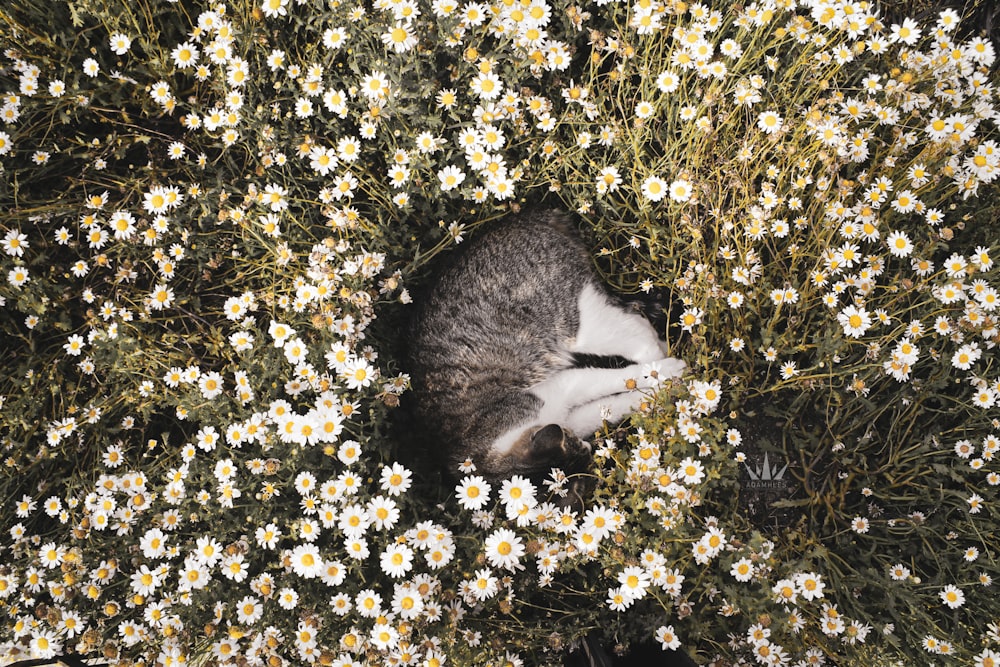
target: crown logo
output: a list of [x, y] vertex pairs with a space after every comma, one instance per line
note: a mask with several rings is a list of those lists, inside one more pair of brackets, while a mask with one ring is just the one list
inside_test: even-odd
[[767, 453], [765, 453], [762, 465], [752, 469], [745, 463], [744, 463], [751, 480], [757, 482], [777, 482], [782, 481], [784, 474], [788, 467], [787, 463], [779, 469], [777, 464], [771, 465]]

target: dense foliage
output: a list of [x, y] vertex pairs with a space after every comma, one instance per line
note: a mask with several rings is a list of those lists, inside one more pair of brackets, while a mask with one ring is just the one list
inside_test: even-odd
[[[28, 0], [0, 10], [0, 340], [0, 435], [4, 461], [0, 487], [0, 662], [72, 652], [121, 664], [360, 665], [509, 665], [554, 663], [587, 632], [614, 648], [649, 639], [715, 664], [1000, 664], [996, 501], [1000, 478], [997, 223], [1000, 117], [994, 47], [949, 9], [915, 19], [885, 14], [868, 1], [768, 0], [737, 6], [679, 1], [459, 0], [293, 1]], [[432, 262], [486, 223], [541, 201], [573, 210], [608, 282], [623, 293], [662, 297], [668, 342], [691, 370], [682, 383], [662, 383], [653, 365], [636, 382], [642, 405], [624, 425], [595, 434], [594, 492], [582, 509], [557, 503], [568, 482], [558, 470], [543, 483], [517, 477], [492, 487], [469, 465], [454, 484], [424, 465], [400, 406], [410, 382], [398, 359], [409, 304]]]

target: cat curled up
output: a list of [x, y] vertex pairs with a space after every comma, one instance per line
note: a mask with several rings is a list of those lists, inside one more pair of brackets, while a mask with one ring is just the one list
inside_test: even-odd
[[[497, 480], [515, 474], [538, 477], [556, 466], [569, 473], [584, 470], [592, 459], [587, 441], [603, 423], [621, 420], [637, 406], [642, 396], [626, 387], [629, 379], [641, 379], [644, 365], [656, 363], [660, 378], [680, 377], [686, 367], [683, 361], [669, 357], [653, 326], [643, 317], [620, 303], [601, 284], [584, 244], [561, 212], [545, 211], [525, 214], [501, 221], [454, 252], [418, 305], [409, 342], [409, 366], [417, 415], [432, 439], [441, 449], [448, 472], [457, 475], [460, 463], [471, 459], [480, 475]], [[616, 357], [629, 362], [623, 368], [581, 367], [575, 362], [583, 357]]]

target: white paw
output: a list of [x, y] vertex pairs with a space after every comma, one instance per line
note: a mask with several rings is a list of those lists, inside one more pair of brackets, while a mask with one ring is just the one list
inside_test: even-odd
[[667, 344], [655, 338], [653, 342], [648, 342], [643, 346], [635, 350], [629, 358], [636, 362], [652, 362], [660, 360], [667, 356], [668, 352]]
[[659, 366], [659, 375], [662, 380], [670, 379], [680, 377], [685, 373], [687, 366], [683, 360], [671, 357], [666, 357], [655, 363]]

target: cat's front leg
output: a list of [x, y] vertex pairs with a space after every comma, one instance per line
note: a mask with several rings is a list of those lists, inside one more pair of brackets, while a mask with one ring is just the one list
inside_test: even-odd
[[[546, 408], [553, 410], [552, 418], [557, 410], [564, 411], [563, 424], [572, 432], [583, 438], [589, 438], [604, 420], [614, 424], [632, 412], [642, 399], [637, 389], [657, 385], [665, 381], [680, 377], [686, 369], [686, 364], [681, 360], [669, 357], [645, 364], [633, 364], [621, 369], [601, 369], [591, 368], [569, 369], [556, 374], [550, 383], [544, 383], [543, 391], [535, 394], [543, 400], [542, 415], [547, 418]], [[652, 385], [643, 379], [647, 374], [652, 381]]]
[[625, 391], [630, 388], [630, 380], [635, 380], [637, 385], [642, 376], [642, 365], [633, 364], [624, 368], [572, 368], [559, 371], [543, 381], [531, 387], [529, 391], [543, 401], [538, 418], [545, 423], [561, 423], [574, 407]]
[[[530, 392], [542, 400], [540, 418], [545, 421], [557, 423], [574, 408], [608, 396], [612, 396], [633, 388], [642, 386], [642, 379], [647, 369], [647, 364], [636, 363], [622, 368], [572, 368], [559, 371], [546, 380], [531, 387]], [[660, 381], [681, 376], [686, 368], [684, 361], [672, 358], [663, 358], [650, 363], [649, 370], [656, 369], [657, 376]]]
[[571, 352], [604, 356], [619, 356], [633, 362], [647, 362], [660, 359], [667, 356], [667, 346], [659, 337], [653, 326], [642, 316], [626, 309], [612, 300], [597, 285], [584, 285], [578, 298], [579, 325], [577, 333], [570, 347]]
[[573, 408], [567, 417], [565, 423], [566, 428], [581, 439], [590, 439], [601, 427], [605, 421], [612, 424], [619, 422], [635, 411], [642, 399], [641, 394], [634, 392], [624, 392], [617, 394], [600, 398]]

